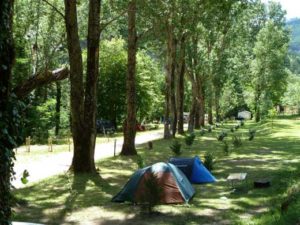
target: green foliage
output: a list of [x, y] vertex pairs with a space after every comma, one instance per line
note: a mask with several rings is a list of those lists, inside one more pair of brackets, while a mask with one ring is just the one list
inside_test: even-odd
[[11, 215], [12, 196], [10, 192], [12, 189], [11, 180], [15, 173], [13, 168], [14, 166], [15, 154], [14, 150], [22, 141], [22, 121], [20, 111], [21, 113], [24, 107], [23, 103], [19, 101], [13, 95], [9, 97], [8, 101], [4, 103], [0, 99], [1, 106], [5, 106], [1, 109], [0, 116], [0, 172], [1, 176], [0, 183], [0, 224], [7, 224], [3, 220], [9, 215]]
[[209, 134], [210, 133], [212, 132], [212, 126], [208, 126], [207, 130]]
[[225, 141], [223, 141], [223, 151], [225, 155], [229, 155], [229, 146], [227, 142]]
[[230, 130], [233, 134], [235, 131], [235, 127], [231, 127]]
[[249, 129], [248, 136], [249, 134], [249, 139], [248, 137], [249, 141], [252, 141], [254, 139], [256, 132], [256, 130], [254, 129]]
[[234, 127], [236, 131], [237, 130], [240, 128], [240, 124], [236, 124]]
[[[125, 41], [122, 39], [112, 39], [109, 41], [102, 41], [101, 47], [100, 62], [101, 75], [98, 84], [98, 104], [97, 109], [98, 113], [96, 117], [111, 120], [115, 126], [122, 123], [126, 113], [126, 86], [127, 64], [127, 53], [125, 47]], [[156, 61], [147, 55], [146, 51], [140, 51], [137, 55], [137, 67], [136, 84], [137, 116], [141, 122], [145, 118], [153, 119], [157, 117], [159, 118], [163, 111], [163, 97], [161, 91], [160, 92], [161, 74], [160, 67]]]
[[206, 168], [210, 171], [212, 171], [214, 168], [215, 162], [215, 158], [213, 154], [209, 152], [206, 152], [204, 156], [204, 163], [203, 163]]
[[205, 129], [201, 127], [200, 132], [199, 131], [200, 136], [203, 136], [205, 133]]
[[143, 213], [144, 211], [149, 214], [153, 213], [154, 207], [160, 203], [160, 200], [162, 196], [163, 192], [162, 188], [159, 184], [159, 182], [157, 176], [152, 172], [150, 172], [148, 177], [145, 179], [144, 184], [144, 188], [143, 192], [137, 201], [139, 202], [137, 203], [141, 203], [141, 208]]
[[174, 140], [170, 147], [170, 148], [175, 155], [177, 156], [181, 155], [182, 151], [181, 153], [181, 144], [178, 140]]
[[145, 167], [145, 165], [144, 160], [142, 156], [141, 155], [137, 155], [136, 158], [136, 162], [139, 170], [140, 169]]
[[227, 132], [223, 131], [219, 133], [217, 137], [218, 142], [219, 141], [223, 141], [226, 136], [227, 138]]
[[21, 182], [24, 184], [27, 184], [28, 183], [28, 179], [27, 179], [29, 176], [29, 172], [26, 170], [24, 170], [21, 178]]
[[185, 137], [185, 142], [187, 146], [191, 146], [193, 143], [195, 139], [196, 135], [193, 133], [189, 133], [191, 134], [187, 134]]
[[237, 135], [233, 135], [232, 138], [232, 143], [235, 148], [241, 147], [242, 146], [242, 142], [241, 137]]

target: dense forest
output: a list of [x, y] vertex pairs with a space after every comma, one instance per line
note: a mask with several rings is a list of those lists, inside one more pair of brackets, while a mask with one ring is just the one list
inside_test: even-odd
[[[62, 137], [72, 135], [74, 142], [74, 155], [72, 168], [75, 172], [91, 172], [96, 171], [93, 158], [96, 134], [96, 119], [110, 120], [116, 128], [124, 132], [123, 155], [137, 154], [134, 144], [136, 123], [158, 121], [164, 122], [164, 138], [172, 138], [185, 132], [183, 124], [184, 119], [183, 112], [189, 112], [188, 131], [191, 132], [204, 126], [220, 122], [227, 118], [235, 117], [240, 110], [248, 110], [252, 112], [256, 122], [264, 120], [276, 106], [287, 106], [300, 109], [299, 46], [299, 20], [289, 21], [287, 27], [284, 12], [279, 4], [271, 2], [266, 6], [259, 1], [232, 0], [226, 1], [173, 0], [163, 1], [108, 1], [17, 0], [1, 2], [1, 48], [11, 47], [6, 53], [2, 50], [0, 56], [1, 75], [7, 73], [1, 82], [2, 87], [1, 105], [5, 113], [1, 114], [2, 130], [1, 143], [8, 151], [1, 158], [1, 163], [10, 161], [6, 174], [11, 172], [13, 154], [9, 151], [15, 146], [22, 144], [26, 136], [31, 136], [34, 143], [44, 143], [49, 136]], [[6, 191], [10, 176], [6, 176], [2, 183]], [[6, 200], [0, 202], [1, 214], [10, 214], [3, 210]], [[7, 63], [7, 55], [11, 56], [11, 60]], [[8, 138], [9, 142], [3, 140]]]

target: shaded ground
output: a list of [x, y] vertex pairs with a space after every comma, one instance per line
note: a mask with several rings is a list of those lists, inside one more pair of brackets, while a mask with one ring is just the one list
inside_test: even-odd
[[[140, 215], [138, 207], [130, 204], [122, 204], [110, 203], [111, 199], [123, 186], [136, 168], [135, 158], [116, 157], [98, 161], [97, 165], [101, 176], [93, 176], [83, 175], [79, 177], [74, 177], [70, 174], [59, 175], [16, 191], [16, 196], [27, 200], [28, 205], [20, 205], [15, 208], [15, 220], [29, 221], [50, 224], [98, 224], [102, 225], [115, 224], [127, 225], [132, 224], [190, 225], [203, 224], [240, 224], [244, 221], [251, 225], [251, 218], [274, 208], [280, 208], [281, 199], [288, 186], [296, 177], [300, 177], [300, 153], [299, 149], [300, 121], [292, 119], [277, 120], [272, 131], [269, 124], [262, 124], [257, 126], [257, 135], [252, 142], [246, 140], [248, 129], [255, 126], [250, 122], [233, 134], [243, 136], [243, 146], [235, 150], [231, 144], [232, 133], [226, 138], [230, 146], [231, 154], [226, 157], [222, 151], [222, 143], [216, 140], [216, 135], [223, 130], [228, 130], [233, 124], [227, 124], [211, 133], [207, 133], [202, 137], [197, 133], [195, 144], [191, 147], [187, 147], [183, 144], [183, 156], [190, 156], [199, 155], [202, 159], [206, 151], [213, 152], [217, 160], [214, 173], [218, 180], [216, 184], [202, 185], [194, 185], [197, 194], [188, 205], [161, 205], [155, 209], [161, 213], [151, 216]], [[166, 161], [173, 155], [169, 148], [171, 140], [159, 140], [154, 142], [154, 149], [150, 152], [143, 144], [138, 150], [147, 165], [160, 161]], [[234, 191], [226, 181], [226, 177], [233, 172], [248, 172], [247, 182], [241, 182]], [[253, 189], [253, 180], [266, 177], [272, 180], [272, 186], [267, 189]], [[178, 137], [183, 142], [183, 137]]]
[[[14, 169], [16, 174], [16, 178], [13, 182], [13, 185], [17, 188], [25, 187], [26, 185], [22, 184], [21, 179], [24, 170], [28, 171], [30, 175], [28, 179], [31, 182], [35, 182], [48, 177], [62, 173], [66, 173], [71, 165], [73, 153], [69, 151], [69, 145], [53, 145], [54, 152], [48, 152], [48, 145], [32, 145], [30, 153], [26, 152], [25, 146], [18, 148], [16, 156], [16, 160]], [[122, 151], [121, 150], [123, 142], [122, 136], [117, 138], [102, 138], [97, 141], [95, 151], [95, 160], [98, 160], [110, 157], [114, 155], [114, 140], [116, 140], [116, 154]], [[136, 143], [137, 145], [162, 138], [163, 136], [163, 130], [156, 130], [154, 131], [150, 131], [139, 133], [136, 138]]]

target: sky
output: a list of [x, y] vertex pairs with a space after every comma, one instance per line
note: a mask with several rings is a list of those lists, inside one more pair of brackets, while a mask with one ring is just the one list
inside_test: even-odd
[[[286, 14], [287, 19], [295, 18], [296, 17], [300, 18], [300, 0], [273, 0], [281, 3], [283, 9], [287, 11], [287, 16]], [[263, 2], [268, 2], [268, 0], [263, 0]]]

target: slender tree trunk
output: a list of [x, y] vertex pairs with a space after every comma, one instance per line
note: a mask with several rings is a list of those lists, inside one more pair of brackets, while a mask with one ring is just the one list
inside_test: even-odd
[[128, 69], [126, 83], [127, 105], [127, 118], [125, 122], [126, 124], [124, 131], [124, 142], [122, 148], [121, 155], [136, 155], [137, 153], [135, 146], [136, 124], [136, 86], [135, 82], [136, 72], [136, 58], [137, 44], [136, 21], [136, 0], [131, 0], [128, 5]]
[[171, 46], [171, 60], [170, 79], [170, 95], [171, 101], [170, 99], [171, 107], [171, 123], [172, 135], [174, 138], [177, 130], [177, 109], [176, 102], [175, 87], [176, 79], [175, 75], [176, 61], [176, 41], [172, 33]]
[[218, 122], [218, 124], [221, 120], [220, 111], [220, 90], [217, 90], [215, 93], [215, 99], [214, 97], [215, 101], [215, 107], [216, 113], [215, 111], [216, 117], [216, 122]]
[[87, 72], [85, 86], [84, 113], [84, 124], [85, 134], [82, 136], [86, 138], [85, 139], [82, 148], [82, 150], [85, 146], [87, 152], [86, 155], [86, 166], [83, 172], [94, 172], [96, 171], [94, 159], [96, 137], [96, 133], [97, 95], [97, 87], [99, 72], [99, 53], [100, 31], [100, 20], [101, 0], [90, 0], [89, 3], [88, 29], [87, 44]]
[[179, 62], [178, 78], [177, 87], [177, 103], [178, 109], [177, 107], [178, 125], [178, 133], [180, 134], [184, 134], [184, 117], [183, 113], [184, 109], [184, 84], [185, 64], [185, 35], [183, 35], [181, 39], [180, 47]]
[[200, 107], [198, 99], [197, 101], [195, 115], [195, 129], [200, 129]]
[[208, 99], [208, 122], [211, 126], [213, 123], [213, 119], [212, 104], [212, 100], [210, 96]]
[[[0, 129], [5, 129], [9, 130], [7, 127], [12, 124], [8, 124], [10, 121], [3, 120], [2, 116], [6, 113], [8, 106], [10, 92], [11, 86], [11, 74], [14, 60], [15, 56], [14, 51], [12, 26], [13, 20], [13, 10], [14, 0], [2, 0], [0, 3], [0, 59], [0, 101], [1, 121], [5, 125]], [[0, 170], [1, 168], [0, 177], [0, 224], [11, 224], [9, 223], [11, 216], [11, 197], [10, 192], [12, 187], [10, 181], [11, 181], [12, 169], [13, 147], [11, 143], [6, 139], [6, 134], [2, 135], [2, 130], [1, 132], [0, 138], [1, 146], [5, 148], [0, 150]]]
[[199, 93], [198, 99], [199, 97], [199, 105], [200, 109], [199, 113], [200, 119], [199, 117], [200, 122], [200, 126], [204, 127], [205, 125], [205, 95], [203, 85], [203, 84], [202, 82], [199, 86], [199, 91], [198, 95]]
[[56, 82], [56, 106], [55, 123], [55, 135], [57, 136], [59, 135], [60, 125], [60, 120], [61, 98], [61, 84], [58, 82]]
[[197, 101], [195, 97], [193, 97], [192, 101], [192, 105], [190, 110], [188, 124], [188, 132], [190, 132], [190, 133], [194, 131], [195, 123], [195, 116]]

